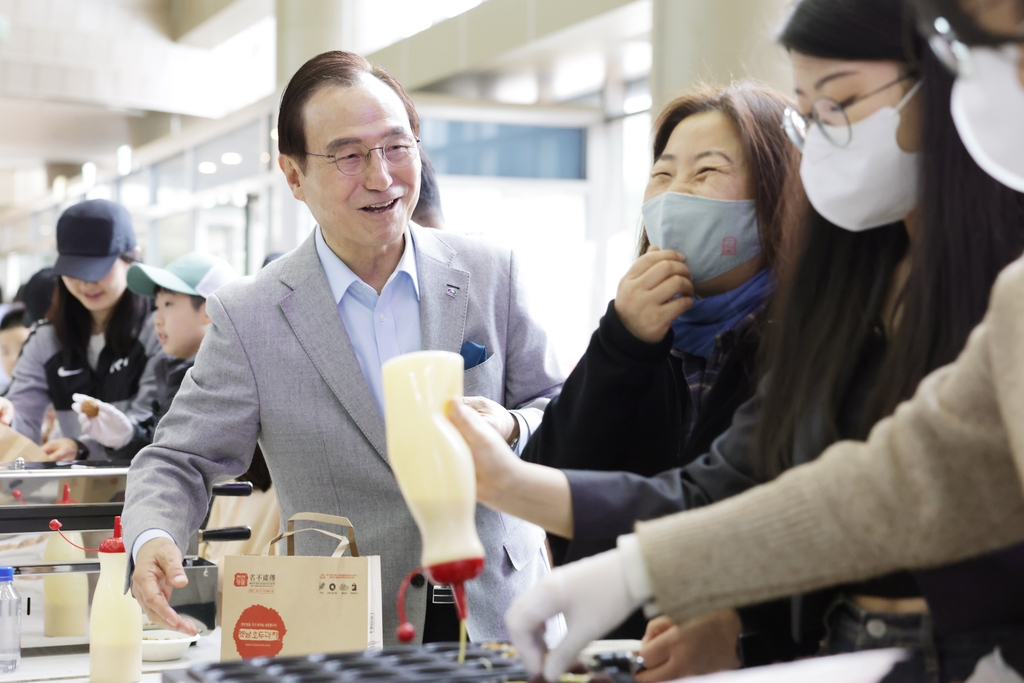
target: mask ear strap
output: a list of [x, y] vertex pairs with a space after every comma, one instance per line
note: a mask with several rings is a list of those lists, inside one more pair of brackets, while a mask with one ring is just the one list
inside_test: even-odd
[[895, 108], [897, 112], [901, 111], [904, 107], [922, 87], [922, 81], [918, 80], [915, 84], [900, 101]]

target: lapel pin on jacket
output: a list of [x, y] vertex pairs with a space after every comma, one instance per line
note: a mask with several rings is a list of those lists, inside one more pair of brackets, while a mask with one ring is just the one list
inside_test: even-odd
[[447, 285], [446, 293], [450, 297], [454, 298], [458, 295], [459, 288], [451, 285]]

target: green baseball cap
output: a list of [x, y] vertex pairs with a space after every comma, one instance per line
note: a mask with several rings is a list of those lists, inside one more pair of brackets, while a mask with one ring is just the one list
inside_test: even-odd
[[197, 295], [205, 298], [220, 286], [238, 277], [233, 268], [225, 260], [209, 254], [198, 252], [191, 252], [173, 261], [164, 268], [137, 263], [130, 266], [127, 273], [128, 288], [135, 293], [154, 299], [156, 287], [191, 295]]

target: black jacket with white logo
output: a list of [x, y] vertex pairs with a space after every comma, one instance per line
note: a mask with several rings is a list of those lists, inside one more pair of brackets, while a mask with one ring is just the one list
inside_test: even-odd
[[137, 425], [150, 419], [157, 390], [155, 363], [162, 354], [150, 317], [127, 355], [117, 358], [110, 347], [104, 347], [94, 370], [84, 361], [74, 367], [67, 366], [52, 326], [46, 323], [39, 325], [26, 342], [12, 373], [13, 377], [7, 396], [15, 405], [14, 429], [38, 443], [47, 406], [53, 402], [63, 435], [80, 441], [89, 448], [89, 459], [131, 459], [145, 444], [134, 440], [122, 449], [108, 449], [82, 434], [76, 413], [72, 410], [73, 394], [81, 393], [111, 404], [123, 412]]

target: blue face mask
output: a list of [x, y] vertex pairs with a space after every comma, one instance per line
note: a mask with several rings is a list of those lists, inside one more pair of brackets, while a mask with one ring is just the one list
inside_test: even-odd
[[685, 255], [693, 283], [700, 283], [712, 279], [756, 257], [762, 252], [754, 200], [718, 200], [672, 192], [666, 192], [645, 203], [641, 209], [646, 231], [651, 244], [663, 249], [672, 249]]

